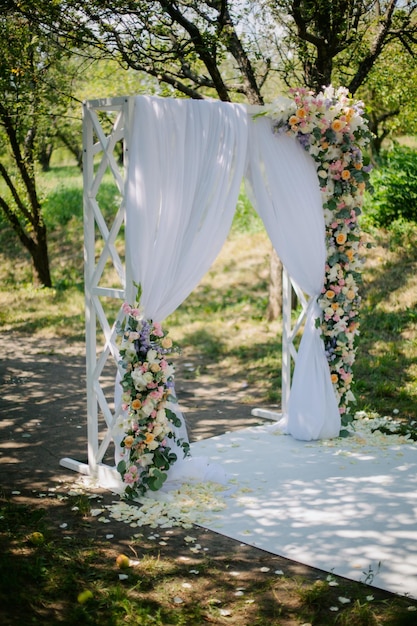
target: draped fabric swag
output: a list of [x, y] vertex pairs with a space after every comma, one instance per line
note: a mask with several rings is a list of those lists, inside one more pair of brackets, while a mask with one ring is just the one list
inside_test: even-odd
[[277, 427], [298, 439], [305, 440], [333, 437], [339, 435], [340, 417], [322, 341], [313, 321], [321, 315], [317, 300], [323, 284], [326, 254], [324, 220], [318, 179], [312, 159], [291, 136], [273, 134], [270, 120], [265, 117], [253, 119], [245, 106], [215, 101], [201, 101], [138, 96], [135, 100], [129, 144], [129, 164], [126, 183], [126, 258], [134, 281], [142, 286], [141, 303], [145, 317], [161, 322], [178, 307], [198, 284], [219, 253], [230, 229], [242, 179], [245, 175], [254, 205], [264, 223], [272, 243], [291, 277], [311, 297], [307, 318], [294, 372], [288, 411]]

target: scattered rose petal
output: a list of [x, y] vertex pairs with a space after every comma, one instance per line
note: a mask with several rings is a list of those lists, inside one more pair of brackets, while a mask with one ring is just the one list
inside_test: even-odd
[[16, 490], [14, 491], [12, 491], [11, 494], [14, 495], [20, 495], [21, 493], [20, 491]]
[[339, 610], [340, 609], [336, 606], [331, 606], [329, 610], [335, 612]]
[[232, 611], [227, 609], [220, 609], [219, 611], [221, 616], [227, 617], [232, 615]]
[[90, 514], [95, 517], [96, 516], [100, 515], [104, 510], [105, 509], [99, 508], [95, 509], [91, 509]]
[[244, 594], [244, 592], [242, 591], [237, 591], [233, 594], [236, 596], [243, 596]]
[[184, 583], [183, 582], [182, 587], [187, 589], [192, 588], [192, 585], [189, 583]]
[[407, 610], [411, 612], [417, 611], [417, 607], [412, 605], [411, 605], [407, 607]]
[[351, 602], [352, 601], [348, 598], [340, 596], [339, 598], [338, 596], [338, 601], [342, 604], [346, 604]]
[[270, 571], [270, 568], [268, 567], [261, 567], [260, 570], [261, 572], [265, 573]]
[[196, 538], [195, 537], [187, 536], [183, 538], [186, 543], [191, 543], [196, 541]]
[[120, 574], [118, 575], [119, 579], [120, 580], [124, 580], [128, 579], [128, 575], [126, 574]]
[[199, 570], [191, 569], [193, 570], [189, 570], [189, 573], [192, 574], [197, 575], [199, 574]]
[[184, 601], [181, 597], [177, 596], [173, 598], [173, 600], [175, 604], [182, 604]]
[[366, 595], [366, 599], [369, 603], [370, 602], [374, 600], [374, 596], [372, 595], [368, 595], [367, 597]]
[[159, 540], [159, 545], [164, 546], [168, 545], [167, 544], [167, 542], [162, 540], [160, 542]]
[[62, 529], [64, 529], [68, 527], [68, 524], [67, 523], [63, 523], [58, 526]]
[[106, 534], [105, 538], [109, 540], [113, 538], [114, 538], [114, 534]]
[[274, 574], [275, 572], [275, 574], [280, 576], [284, 575], [284, 572], [281, 570], [275, 570]]

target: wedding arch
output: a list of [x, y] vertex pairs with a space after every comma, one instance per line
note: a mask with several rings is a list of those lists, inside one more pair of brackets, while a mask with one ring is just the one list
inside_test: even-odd
[[[207, 100], [195, 100], [138, 96], [84, 102], [83, 142], [84, 150], [84, 196], [87, 416], [88, 463], [62, 458], [61, 465], [85, 474], [98, 475], [100, 484], [110, 487], [121, 479], [111, 464], [103, 460], [111, 443], [117, 439], [116, 425], [123, 408], [120, 399], [113, 403], [109, 389], [120, 358], [115, 331], [126, 315], [120, 303], [134, 301], [137, 284], [141, 285], [141, 304], [146, 318], [160, 322], [174, 311], [201, 280], [220, 251], [230, 229], [242, 179], [246, 180], [251, 199], [284, 266], [282, 385], [282, 413], [274, 414], [254, 408], [253, 414], [279, 420], [280, 429], [298, 439], [309, 440], [338, 436], [347, 405], [353, 398], [350, 389], [357, 321], [360, 232], [356, 223], [367, 178], [361, 151], [367, 140], [367, 130], [359, 103], [352, 103], [345, 90], [328, 89], [316, 95], [301, 89], [265, 108]], [[109, 176], [119, 192], [120, 201], [113, 216], [103, 214], [100, 194]], [[301, 303], [301, 312], [294, 325], [291, 321], [291, 288], [295, 289]], [[119, 303], [113, 321], [106, 312], [108, 300]], [[294, 344], [295, 335], [304, 327], [298, 352]], [[294, 375], [290, 377], [291, 357], [295, 362]]]

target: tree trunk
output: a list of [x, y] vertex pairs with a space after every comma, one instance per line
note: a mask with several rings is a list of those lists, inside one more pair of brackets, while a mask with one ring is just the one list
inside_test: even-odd
[[34, 269], [36, 274], [35, 283], [47, 287], [52, 287], [52, 282], [50, 273], [46, 227], [41, 225], [37, 230], [36, 235], [36, 241], [33, 246], [29, 249], [32, 258]]

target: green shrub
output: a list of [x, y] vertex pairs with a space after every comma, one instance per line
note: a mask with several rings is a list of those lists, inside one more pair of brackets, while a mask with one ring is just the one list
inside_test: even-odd
[[366, 195], [364, 207], [364, 222], [375, 226], [389, 228], [394, 221], [401, 219], [407, 221], [417, 222], [417, 151], [406, 147], [395, 146], [393, 150], [382, 155], [380, 165], [371, 172], [371, 181], [374, 192]]

